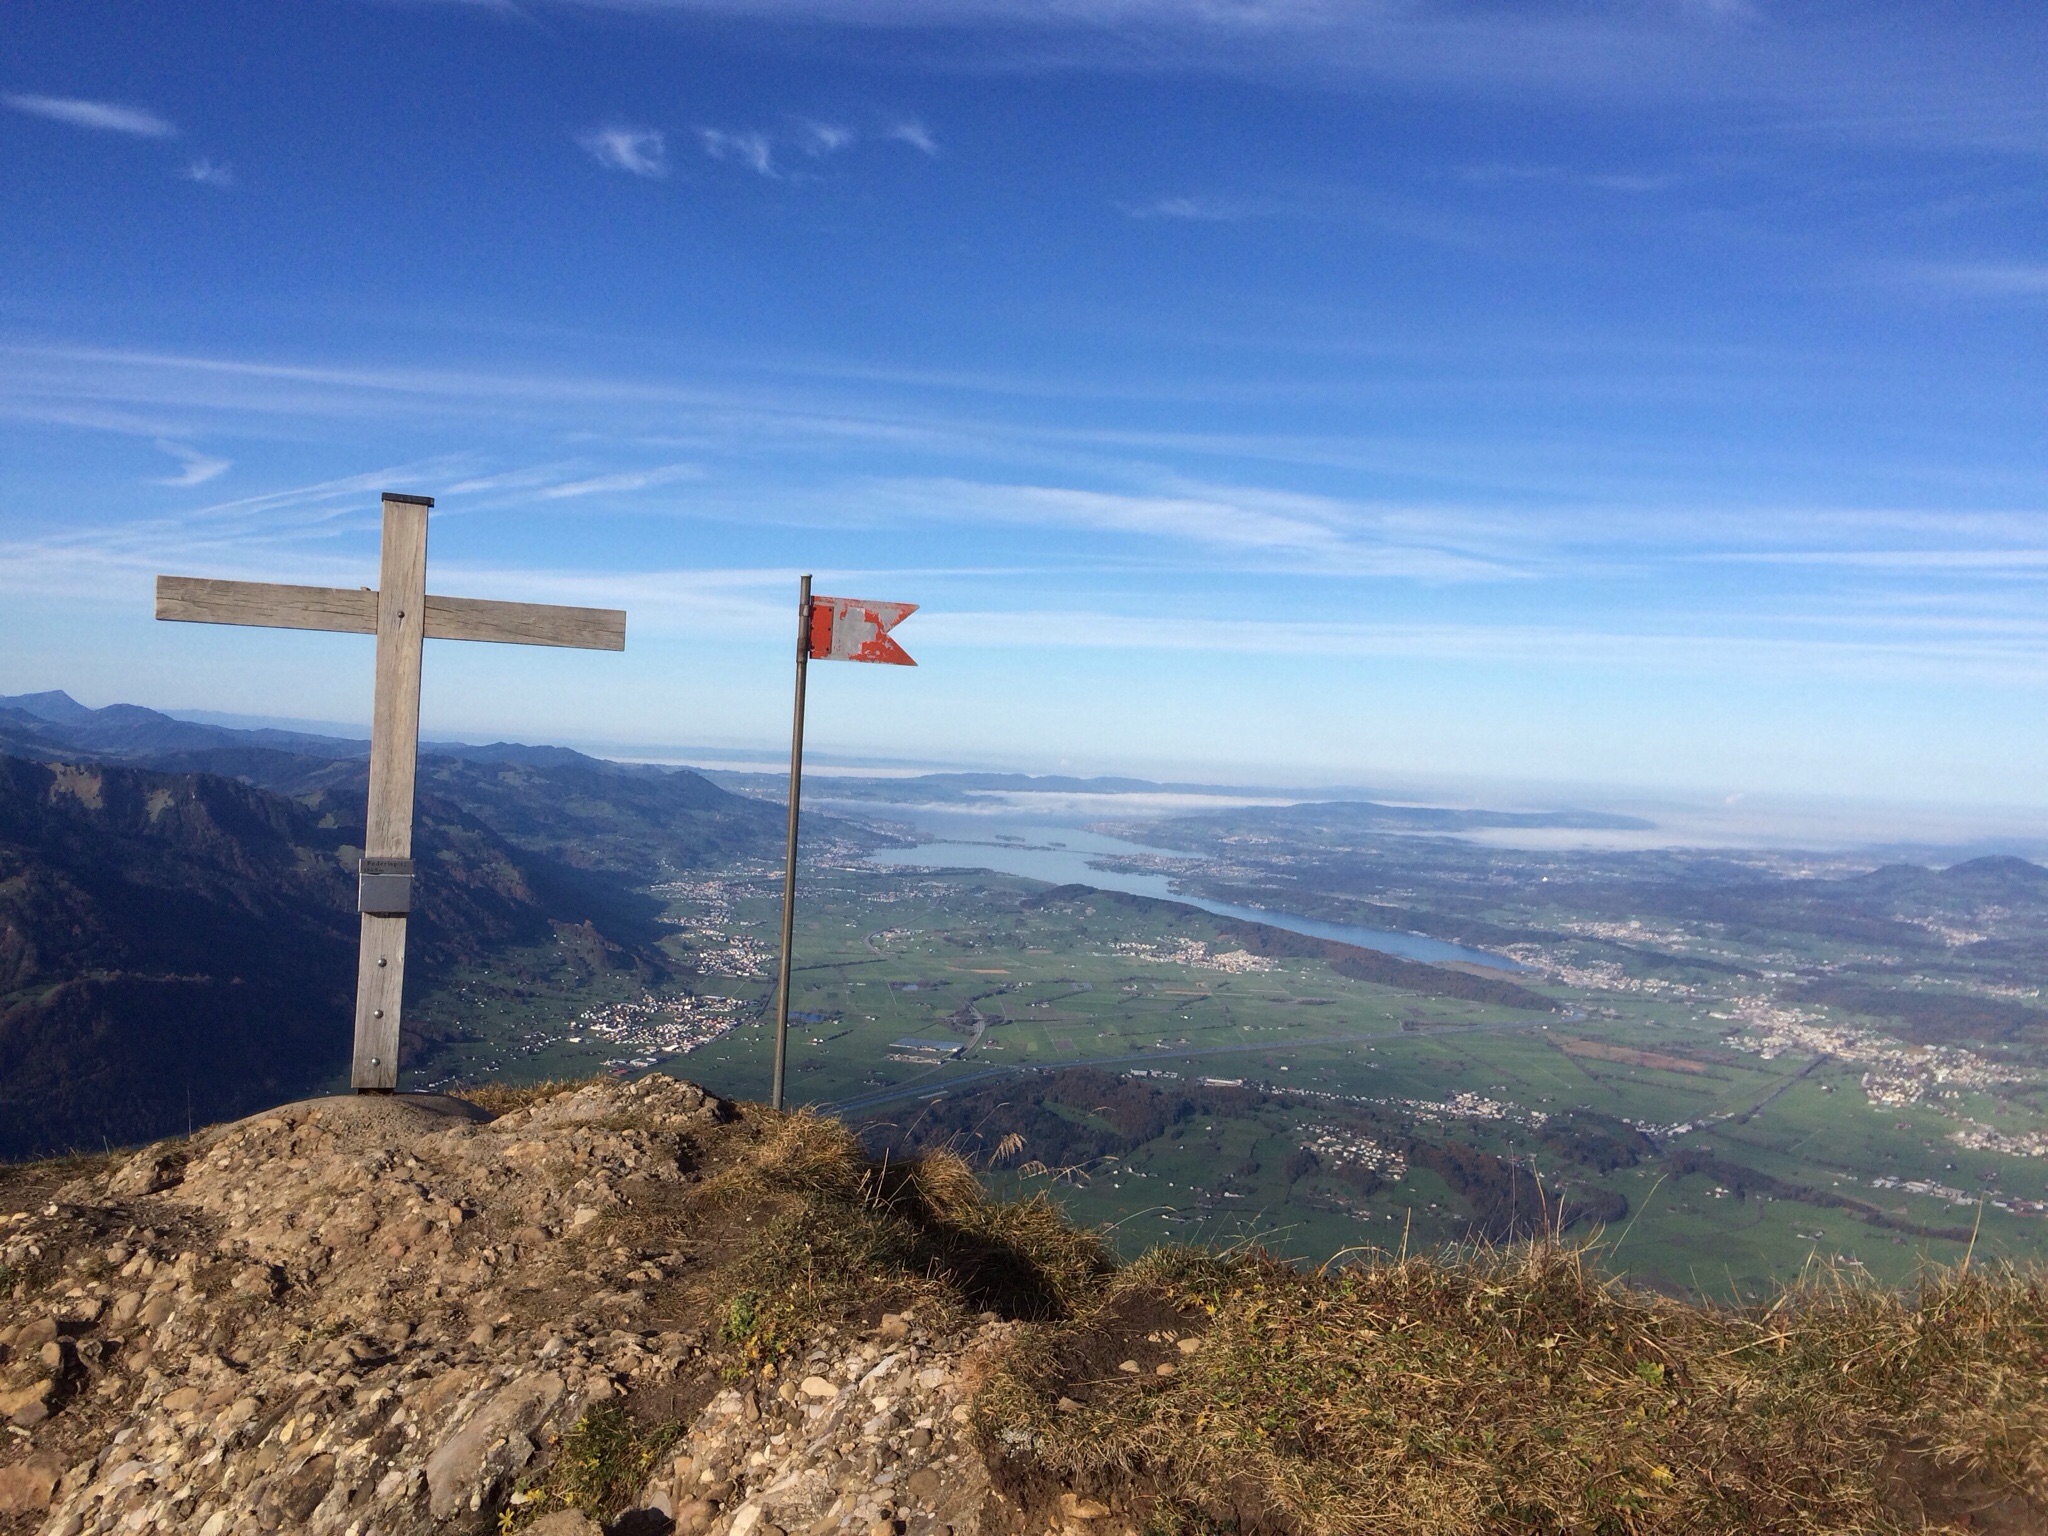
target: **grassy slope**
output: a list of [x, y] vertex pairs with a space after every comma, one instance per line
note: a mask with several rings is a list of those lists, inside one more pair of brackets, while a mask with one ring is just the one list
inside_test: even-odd
[[1149, 1505], [1156, 1529], [1333, 1532], [1670, 1532], [2038, 1530], [2048, 1504], [2048, 1308], [2037, 1277], [1944, 1271], [1907, 1296], [1826, 1279], [1741, 1311], [1696, 1307], [1599, 1281], [1571, 1250], [1540, 1247], [1453, 1263], [1411, 1259], [1311, 1275], [1249, 1253], [1226, 1259], [1161, 1249], [1116, 1274], [1078, 1318], [1038, 1330], [985, 1392], [977, 1410], [1019, 1478], [1055, 1476], [1125, 1504]]
[[1933, 1271], [1906, 1293], [1822, 1273], [1748, 1308], [1691, 1305], [1597, 1277], [1581, 1252], [1551, 1243], [1305, 1271], [1250, 1249], [1223, 1256], [1165, 1247], [1123, 1266], [1045, 1200], [992, 1201], [952, 1153], [877, 1166], [837, 1121], [747, 1108], [756, 1150], [715, 1182], [725, 1197], [768, 1207], [751, 1240], [724, 1265], [714, 1306], [737, 1371], [795, 1355], [814, 1331], [892, 1297], [942, 1311], [991, 1309], [1032, 1320], [975, 1405], [979, 1439], [1023, 1529], [1067, 1500], [1097, 1498], [1130, 1526], [1152, 1533], [1775, 1532], [2038, 1531], [2048, 1519], [2048, 1294], [2038, 1273], [1964, 1266]]
[[766, 1166], [768, 1185], [802, 1193], [755, 1256], [744, 1298], [745, 1329], [798, 1337], [803, 1313], [855, 1275], [900, 1266], [1001, 1310], [1041, 1315], [980, 1397], [976, 1422], [1002, 1485], [1027, 1509], [1065, 1494], [1099, 1498], [1151, 1532], [1625, 1532], [1902, 1531], [1942, 1527], [2036, 1531], [2048, 1513], [2048, 1301], [2038, 1277], [2013, 1271], [1943, 1270], [1906, 1295], [1827, 1275], [1741, 1311], [1690, 1305], [1597, 1279], [1578, 1253], [1555, 1245], [1305, 1272], [1251, 1250], [1227, 1257], [1163, 1248], [1119, 1269], [1042, 1202], [991, 1204], [946, 1153], [888, 1173], [865, 1167], [835, 1124], [792, 1120]]

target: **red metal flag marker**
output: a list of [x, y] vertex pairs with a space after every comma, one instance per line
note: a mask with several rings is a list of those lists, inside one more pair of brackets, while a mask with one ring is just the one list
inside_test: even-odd
[[836, 659], [910, 666], [917, 664], [888, 633], [919, 605], [821, 596], [810, 597], [809, 659]]
[[771, 1106], [779, 1111], [783, 1107], [785, 1077], [807, 666], [809, 659], [832, 659], [909, 666], [917, 664], [890, 635], [890, 631], [919, 605], [811, 595], [811, 576], [800, 579], [799, 612], [783, 902]]

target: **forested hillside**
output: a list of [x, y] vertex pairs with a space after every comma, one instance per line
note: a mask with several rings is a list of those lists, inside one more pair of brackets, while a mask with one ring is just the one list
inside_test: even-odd
[[[357, 742], [197, 725], [126, 705], [89, 711], [58, 694], [0, 703], [0, 780], [0, 1157], [145, 1139], [270, 1104], [327, 1083], [347, 1060], [357, 929], [353, 869], [361, 850], [367, 765]], [[669, 969], [646, 883], [708, 861], [774, 849], [781, 823], [775, 808], [725, 793], [695, 774], [619, 767], [561, 749], [504, 746], [427, 752], [421, 759], [414, 851], [421, 871], [408, 947], [413, 983], [566, 935], [589, 964], [630, 968], [652, 983]], [[404, 1047], [415, 1061], [435, 1042], [409, 1030]]]
[[[47, 765], [0, 757], [0, 1096], [0, 1156], [86, 1143], [132, 1141], [261, 1104], [321, 1082], [341, 1061], [350, 1026], [356, 934], [353, 863], [359, 853], [361, 813], [348, 817], [211, 774], [166, 774], [100, 765]], [[421, 880], [410, 948], [423, 972], [507, 945], [545, 941], [553, 923], [584, 920], [567, 882], [446, 802], [423, 804], [416, 851], [431, 877]]]

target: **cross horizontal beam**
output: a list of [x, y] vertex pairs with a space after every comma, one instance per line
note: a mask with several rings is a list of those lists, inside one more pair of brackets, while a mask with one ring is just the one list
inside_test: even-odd
[[[367, 634], [377, 632], [379, 593], [369, 588], [343, 589], [169, 576], [156, 577], [156, 619]], [[423, 632], [427, 638], [623, 651], [626, 613], [615, 610], [425, 595]]]

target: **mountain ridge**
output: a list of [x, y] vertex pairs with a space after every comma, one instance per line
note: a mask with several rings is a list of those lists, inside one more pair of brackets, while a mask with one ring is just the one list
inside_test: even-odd
[[[335, 1072], [350, 1028], [357, 935], [353, 872], [362, 837], [361, 812], [316, 799], [310, 804], [213, 774], [172, 774], [108, 764], [44, 764], [0, 755], [0, 1080], [9, 1113], [0, 1119], [0, 1156], [162, 1134], [188, 1117], [247, 1112], [264, 1099], [309, 1089]], [[415, 853], [429, 877], [420, 881], [409, 947], [418, 974], [479, 960], [507, 946], [545, 943], [557, 927], [602, 919], [629, 943], [614, 952], [652, 977], [664, 973], [660, 953], [618, 911], [591, 903], [573, 875], [507, 843], [447, 799], [426, 794], [418, 811]], [[415, 1054], [427, 1041], [412, 1032], [406, 1046]]]
[[[368, 767], [361, 743], [182, 722], [132, 705], [90, 710], [61, 693], [0, 699], [0, 1159], [165, 1134], [194, 1118], [220, 1119], [332, 1081], [349, 1039], [358, 925], [353, 874], [363, 837]], [[695, 773], [614, 765], [565, 749], [508, 744], [420, 755], [415, 810], [416, 905], [409, 936], [409, 995], [457, 966], [483, 966], [510, 952], [558, 954], [580, 976], [589, 967], [634, 971], [646, 985], [668, 981], [674, 964], [649, 884], [705, 864], [774, 853], [783, 822], [777, 809], [724, 791]], [[435, 1031], [411, 1009], [402, 1048], [415, 1063], [436, 1046]]]

